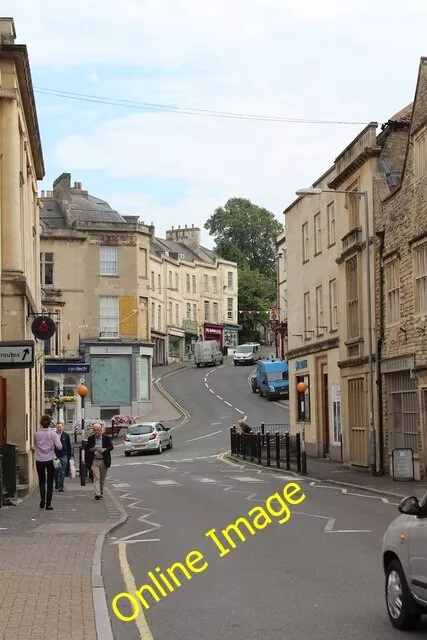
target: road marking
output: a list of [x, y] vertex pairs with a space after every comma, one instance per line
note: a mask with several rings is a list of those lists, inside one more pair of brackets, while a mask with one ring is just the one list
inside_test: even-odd
[[181, 486], [179, 483], [171, 479], [161, 479], [159, 480], [151, 480], [151, 482], [160, 486]]
[[122, 488], [128, 488], [132, 486], [128, 483], [120, 483], [118, 484], [113, 484], [113, 487], [117, 489]]
[[224, 399], [222, 397], [217, 394], [216, 397], [222, 401]]
[[[209, 424], [212, 426], [218, 426], [224, 424], [221, 422], [213, 422]], [[219, 397], [218, 395], [217, 397]]]
[[231, 407], [232, 407], [232, 404], [227, 401], [224, 401], [224, 403]]
[[244, 412], [237, 408], [234, 409], [240, 413], [240, 414], [244, 415]]
[[[118, 548], [118, 553], [120, 566], [123, 579], [127, 592], [131, 594], [137, 592], [137, 588], [136, 583], [128, 562], [126, 550], [126, 543], [119, 543]], [[153, 640], [153, 637], [149, 628], [142, 607], [139, 616], [134, 621], [140, 636], [140, 640]]]
[[209, 437], [222, 433], [222, 430], [218, 430], [218, 431], [198, 437], [193, 439], [187, 440], [187, 442], [191, 442], [195, 441]]
[[209, 387], [209, 391], [213, 394], [215, 394], [214, 390], [210, 388]]
[[208, 384], [205, 382], [206, 389], [207, 388], [209, 388]]
[[235, 480], [242, 482], [261, 483], [265, 483], [266, 481], [259, 478], [255, 478], [248, 476], [233, 476], [232, 479]]
[[325, 532], [328, 532], [332, 530], [335, 524], [335, 520], [336, 521], [334, 518], [330, 518], [326, 524], [325, 528]]
[[209, 478], [197, 477], [193, 477], [192, 480], [196, 481], [194, 482], [207, 483], [216, 483], [219, 481]]
[[143, 463], [149, 466], [154, 466], [161, 467], [166, 469], [170, 469], [170, 467], [166, 465], [158, 463], [147, 462]]
[[329, 518], [324, 529], [325, 533], [372, 533], [372, 530], [338, 530], [334, 529], [334, 524], [335, 526], [336, 519], [332, 518]]

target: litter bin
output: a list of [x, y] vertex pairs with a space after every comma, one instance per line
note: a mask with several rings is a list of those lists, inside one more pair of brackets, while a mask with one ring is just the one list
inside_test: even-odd
[[19, 474], [19, 463], [18, 446], [7, 443], [0, 447], [0, 455], [2, 458], [2, 475], [3, 493], [7, 495], [9, 498], [13, 499], [17, 497], [18, 482]]

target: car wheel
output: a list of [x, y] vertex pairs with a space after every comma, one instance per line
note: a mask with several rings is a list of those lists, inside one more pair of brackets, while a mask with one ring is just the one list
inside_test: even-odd
[[234, 366], [237, 366], [238, 363], [236, 362], [234, 362]]
[[161, 441], [159, 443], [159, 448], [158, 446], [157, 453], [160, 455], [162, 453], [163, 449]]
[[252, 392], [255, 393], [256, 393], [256, 388], [252, 387]]
[[386, 604], [389, 617], [392, 625], [399, 630], [412, 630], [418, 628], [421, 618], [421, 609], [414, 601], [409, 590], [403, 570], [399, 560], [393, 559], [386, 568], [385, 590]]
[[172, 437], [170, 437], [170, 439], [168, 447], [169, 450], [172, 449], [173, 445]]
[[126, 457], [130, 457], [131, 453], [132, 452], [127, 452], [126, 450], [125, 455]]
[[200, 368], [200, 363], [196, 363], [197, 368]]
[[263, 394], [264, 393], [260, 390], [262, 389], [259, 390], [259, 395], [260, 397], [264, 397]]

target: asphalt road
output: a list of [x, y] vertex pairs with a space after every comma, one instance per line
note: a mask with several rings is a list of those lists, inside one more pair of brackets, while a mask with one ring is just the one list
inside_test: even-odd
[[[116, 445], [108, 482], [131, 516], [126, 525], [112, 534], [106, 542], [103, 554], [103, 571], [109, 602], [120, 592], [132, 592], [150, 582], [148, 571], [167, 574], [167, 568], [178, 562], [184, 562], [190, 551], [199, 550], [203, 556], [197, 566], [208, 563], [204, 570], [188, 579], [181, 576], [182, 584], [156, 602], [149, 595], [150, 608], [132, 622], [122, 622], [112, 613], [115, 638], [123, 640], [201, 640], [315, 639], [378, 640], [402, 639], [410, 636], [393, 630], [386, 617], [380, 550], [384, 530], [397, 513], [397, 506], [379, 497], [357, 491], [345, 494], [337, 487], [323, 488], [289, 476], [227, 463], [213, 456], [229, 448], [229, 426], [244, 413], [250, 422], [287, 423], [288, 411], [282, 406], [262, 399], [252, 393], [246, 381], [251, 369], [227, 364], [214, 370], [190, 368], [167, 377], [162, 384], [192, 416], [187, 422], [173, 431], [174, 449], [159, 456], [149, 455], [127, 459]], [[265, 506], [266, 500], [290, 482], [297, 481], [306, 495], [303, 502], [291, 508], [292, 517], [281, 525], [277, 516], [270, 515], [272, 522], [243, 541], [231, 534], [237, 545], [232, 549], [220, 532], [256, 506]], [[204, 535], [213, 528], [229, 551], [223, 558], [212, 539]], [[131, 616], [132, 609], [123, 598], [118, 602], [122, 615]], [[425, 637], [427, 627], [425, 623], [423, 629], [409, 635], [414, 638]]]

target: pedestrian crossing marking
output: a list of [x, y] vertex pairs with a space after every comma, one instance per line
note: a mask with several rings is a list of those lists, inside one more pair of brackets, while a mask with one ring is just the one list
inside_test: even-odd
[[217, 481], [213, 479], [209, 478], [199, 477], [195, 477], [191, 478], [196, 482], [205, 483], [217, 483]]
[[258, 483], [265, 483], [266, 481], [259, 479], [261, 478], [256, 478], [248, 476], [233, 476], [232, 478], [234, 481]]
[[179, 483], [173, 480], [169, 479], [162, 479], [160, 480], [151, 480], [151, 482], [160, 486], [169, 486], [173, 485], [177, 486], [181, 486]]

